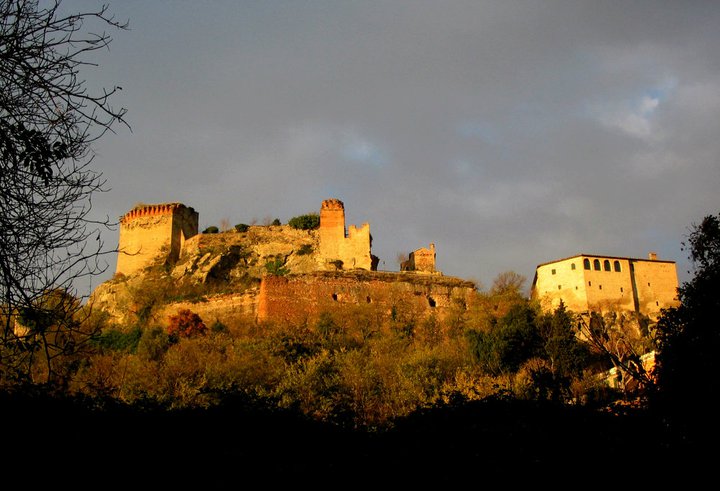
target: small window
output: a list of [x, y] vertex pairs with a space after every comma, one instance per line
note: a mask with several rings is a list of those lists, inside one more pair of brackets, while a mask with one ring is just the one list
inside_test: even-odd
[[621, 267], [619, 261], [615, 260], [617, 261], [614, 261], [614, 271], [617, 272], [621, 272]]
[[576, 267], [575, 263], [571, 263], [571, 270], [575, 270], [576, 268]]
[[428, 297], [428, 302], [430, 307], [432, 308], [436, 307], [436, 302], [432, 297]]
[[332, 293], [332, 295], [331, 296], [334, 301], [337, 301], [338, 299], [338, 297], [336, 293]]
[[620, 291], [621, 293], [625, 291], [624, 290], [623, 287], [620, 287]]
[[590, 260], [587, 258], [585, 258], [583, 262], [585, 271], [586, 270], [590, 270]]
[[558, 290], [560, 290], [561, 289], [561, 285], [558, 285]]
[[592, 285], [591, 281], [588, 281], [588, 286], [592, 286]]
[[600, 285], [598, 286], [599, 290], [602, 290], [602, 285]]
[[601, 267], [599, 259], [595, 259], [593, 262], [593, 263], [594, 270], [598, 270], [597, 271], [601, 270]]
[[608, 271], [607, 272], [611, 271], [610, 261], [608, 260], [604, 260], [603, 267], [604, 265], [604, 271]]
[[366, 298], [366, 302], [368, 303], [372, 303], [370, 302], [372, 301], [370, 296], [367, 296]]
[[657, 300], [656, 302], [656, 306], [659, 306], [659, 302]]
[[552, 275], [555, 275], [556, 273], [556, 269], [552, 269], [551, 272]]
[[650, 287], [651, 286], [649, 281], [648, 283], [648, 287]]
[[578, 288], [579, 287], [575, 286], [575, 290], [578, 290]]

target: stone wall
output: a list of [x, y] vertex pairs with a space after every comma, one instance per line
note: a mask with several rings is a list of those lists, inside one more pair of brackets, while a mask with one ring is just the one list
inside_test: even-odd
[[198, 213], [191, 208], [179, 203], [166, 203], [151, 205], [141, 205], [137, 206], [120, 218], [119, 249], [116, 272], [128, 275], [140, 270], [158, 260], [175, 262], [179, 257], [184, 242], [198, 233]]
[[271, 321], [297, 324], [316, 321], [321, 313], [326, 312], [352, 315], [358, 307], [366, 306], [381, 317], [379, 321], [390, 319], [394, 315], [409, 315], [421, 318], [434, 314], [440, 320], [452, 312], [471, 307], [475, 299], [476, 289], [474, 283], [455, 278], [438, 276], [422, 276], [384, 272], [317, 272], [311, 274], [283, 276], [267, 276], [263, 278], [260, 288], [257, 311], [259, 321]]

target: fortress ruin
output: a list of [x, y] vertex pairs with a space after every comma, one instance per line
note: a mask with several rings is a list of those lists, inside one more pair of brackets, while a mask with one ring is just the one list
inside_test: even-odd
[[192, 208], [179, 203], [150, 204], [139, 204], [120, 218], [119, 252], [117, 262], [116, 272], [125, 275], [130, 275], [153, 263], [158, 257], [163, 256], [166, 261], [173, 262], [178, 260], [186, 240], [198, 234], [198, 222], [199, 214]]

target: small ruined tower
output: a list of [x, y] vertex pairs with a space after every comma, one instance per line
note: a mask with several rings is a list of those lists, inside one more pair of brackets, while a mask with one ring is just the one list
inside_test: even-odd
[[319, 234], [320, 238], [320, 257], [325, 269], [335, 269], [338, 261], [342, 261], [342, 269], [361, 269], [372, 270], [374, 265], [371, 253], [371, 244], [370, 227], [367, 222], [358, 228], [351, 224], [346, 233], [344, 207], [343, 202], [337, 199], [328, 199], [323, 201], [321, 205]]
[[436, 252], [434, 243], [430, 243], [428, 248], [420, 248], [410, 253], [407, 261], [404, 261], [401, 265], [401, 271], [414, 271], [428, 273], [436, 273]]
[[185, 241], [198, 233], [198, 222], [199, 214], [192, 208], [179, 203], [163, 203], [161, 204], [144, 204], [138, 205], [120, 218], [119, 252], [117, 262], [116, 273], [129, 275], [151, 264], [157, 260], [175, 262], [179, 258], [182, 247]]

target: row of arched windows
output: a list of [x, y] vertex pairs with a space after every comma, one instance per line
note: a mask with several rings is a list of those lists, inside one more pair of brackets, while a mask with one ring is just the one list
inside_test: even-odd
[[[614, 270], [616, 272], [621, 272], [621, 266], [619, 261], [615, 260], [612, 265], [612, 270], [610, 260], [605, 259], [603, 262], [601, 268], [601, 263], [599, 259], [594, 259], [592, 262], [592, 269], [599, 271], [603, 270], [609, 272]], [[585, 258], [583, 261], [585, 271], [586, 270], [591, 270], [591, 262], [589, 258]]]

